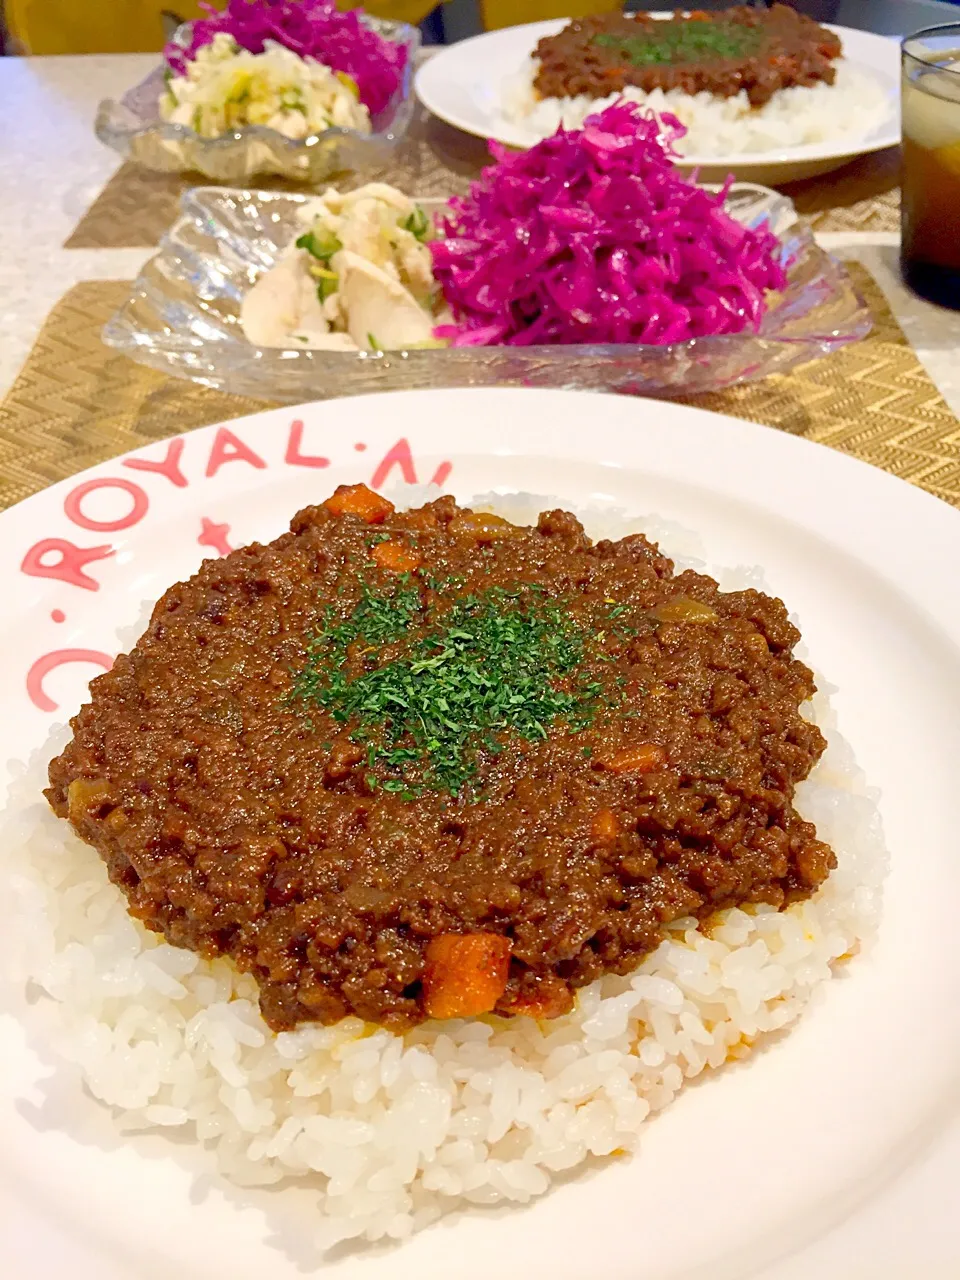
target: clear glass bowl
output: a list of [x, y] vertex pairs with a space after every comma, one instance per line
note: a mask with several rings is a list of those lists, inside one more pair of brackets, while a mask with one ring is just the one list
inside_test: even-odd
[[[415, 58], [420, 46], [420, 32], [407, 24], [366, 17], [362, 20], [387, 40], [408, 46], [408, 59], [401, 87], [386, 109], [373, 118], [371, 135], [344, 128], [332, 128], [302, 140], [291, 140], [275, 130], [261, 126], [247, 126], [215, 138], [204, 138], [187, 126], [161, 121], [158, 102], [164, 90], [164, 66], [158, 66], [147, 78], [126, 93], [119, 102], [108, 99], [100, 102], [94, 126], [97, 138], [123, 156], [153, 170], [168, 172], [197, 172], [216, 181], [246, 183], [257, 175], [279, 175], [306, 184], [318, 184], [334, 172], [379, 167], [387, 162], [394, 147], [405, 135], [415, 107], [412, 86]], [[190, 46], [190, 23], [179, 27], [173, 39], [185, 48]]]
[[[104, 342], [139, 362], [169, 374], [237, 394], [290, 403], [368, 392], [423, 387], [515, 385], [603, 390], [646, 395], [669, 395], [708, 391], [786, 371], [864, 337], [871, 328], [870, 312], [843, 268], [819, 247], [787, 198], [751, 183], [734, 185], [727, 206], [739, 221], [753, 226], [767, 219], [782, 243], [789, 284], [773, 301], [758, 332], [702, 338], [669, 345], [500, 346], [355, 353], [255, 347], [244, 338], [239, 316], [242, 296], [303, 226], [296, 221], [297, 207], [310, 197], [293, 193], [194, 188], [182, 196], [182, 213], [132, 287], [129, 299], [103, 329]], [[443, 202], [422, 201], [427, 208]]]

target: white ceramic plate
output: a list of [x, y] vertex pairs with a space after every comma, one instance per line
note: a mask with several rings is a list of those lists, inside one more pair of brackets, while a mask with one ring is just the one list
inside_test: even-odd
[[[763, 564], [768, 580], [798, 613], [813, 660], [835, 686], [839, 724], [880, 796], [892, 861], [879, 940], [826, 989], [795, 1030], [749, 1062], [691, 1089], [647, 1129], [638, 1155], [571, 1180], [528, 1209], [466, 1214], [422, 1233], [401, 1247], [346, 1254], [322, 1270], [338, 1280], [488, 1280], [492, 1274], [559, 1280], [694, 1280], [753, 1276], [856, 1280], [960, 1275], [953, 1202], [960, 1161], [956, 1083], [960, 1075], [960, 956], [954, 940], [960, 864], [956, 856], [956, 771], [960, 753], [960, 514], [921, 492], [852, 459], [775, 431], [676, 405], [551, 390], [418, 391], [275, 410], [149, 446], [52, 487], [1, 516], [0, 755], [4, 770], [41, 745], [53, 722], [77, 709], [90, 676], [117, 650], [118, 630], [138, 618], [142, 601], [194, 570], [212, 544], [275, 537], [297, 509], [343, 482], [441, 478], [453, 493], [519, 489], [658, 514], [700, 532], [710, 567]], [[243, 1194], [195, 1176], [197, 1157], [190, 1145], [116, 1138], [105, 1113], [72, 1090], [29, 1048], [23, 1028], [10, 1016], [0, 1019], [0, 1251], [4, 1280], [160, 1280], [294, 1280], [319, 1265], [309, 1250], [309, 1210], [296, 1191]], [[76, 582], [77, 555], [67, 546], [101, 549], [83, 568], [97, 589]]]
[[[480, 35], [453, 45], [426, 61], [418, 71], [414, 88], [422, 103], [435, 115], [462, 131], [518, 148], [530, 147], [537, 137], [507, 119], [500, 108], [504, 81], [517, 74], [542, 38], [560, 32], [567, 23], [561, 20], [511, 27]], [[731, 172], [740, 180], [773, 185], [831, 171], [855, 156], [897, 145], [900, 140], [899, 99], [899, 44], [895, 39], [833, 25], [843, 44], [844, 54], [851, 63], [877, 80], [888, 93], [888, 113], [881, 126], [864, 135], [846, 134], [833, 141], [761, 153], [688, 155], [681, 162], [684, 168], [700, 167], [703, 181], [721, 181]]]

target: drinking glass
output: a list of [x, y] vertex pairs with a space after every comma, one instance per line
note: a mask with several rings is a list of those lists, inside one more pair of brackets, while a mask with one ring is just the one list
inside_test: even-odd
[[913, 291], [932, 302], [960, 311], [960, 23], [927, 28], [902, 41], [902, 129], [903, 139], [901, 264], [905, 281]]

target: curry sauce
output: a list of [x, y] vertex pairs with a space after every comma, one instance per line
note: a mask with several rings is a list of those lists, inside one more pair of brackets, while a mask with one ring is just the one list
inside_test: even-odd
[[770, 8], [736, 7], [717, 12], [675, 13], [670, 19], [654, 19], [645, 14], [608, 13], [573, 21], [558, 34], [540, 41], [534, 54], [539, 64], [533, 87], [541, 98], [588, 96], [603, 98], [632, 86], [645, 92], [676, 89], [691, 95], [704, 91], [725, 99], [745, 90], [752, 106], [761, 107], [781, 88], [834, 82], [842, 44], [834, 33], [784, 4], [775, 4]]
[[531, 528], [457, 506], [449, 496], [405, 513], [359, 485], [299, 513], [281, 538], [213, 560], [162, 596], [138, 645], [91, 685], [91, 700], [72, 721], [73, 739], [50, 767], [49, 803], [100, 853], [134, 916], [178, 946], [229, 957], [257, 978], [265, 1020], [277, 1030], [354, 1014], [398, 1031], [429, 1018], [498, 1014], [549, 1017], [569, 1010], [575, 989], [606, 973], [627, 973], [658, 945], [669, 922], [747, 903], [785, 904], [812, 894], [836, 862], [793, 806], [793, 792], [825, 748], [821, 733], [799, 713], [815, 687], [810, 671], [791, 653], [800, 636], [780, 601], [754, 591], [724, 592], [706, 575], [680, 571], [643, 535], [592, 543], [573, 514], [549, 510]]

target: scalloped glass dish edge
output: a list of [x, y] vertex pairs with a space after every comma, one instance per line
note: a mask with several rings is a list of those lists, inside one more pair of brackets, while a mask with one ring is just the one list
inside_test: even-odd
[[[872, 325], [869, 309], [841, 264], [821, 249], [786, 197], [751, 183], [733, 185], [728, 206], [739, 220], [752, 225], [767, 219], [783, 243], [788, 265], [788, 288], [774, 300], [757, 332], [701, 338], [665, 346], [618, 345], [460, 348], [354, 353], [254, 347], [244, 338], [239, 319], [240, 300], [261, 271], [270, 266], [295, 232], [297, 208], [309, 195], [199, 187], [183, 193], [181, 215], [134, 283], [127, 301], [105, 326], [102, 339], [110, 347], [151, 368], [213, 388], [284, 404], [392, 389], [510, 385], [615, 391], [627, 394], [669, 396], [717, 390], [789, 370], [865, 337]], [[444, 203], [424, 200], [427, 207]]]
[[[291, 139], [265, 126], [248, 126], [216, 138], [203, 138], [188, 126], [161, 122], [156, 105], [163, 88], [163, 65], [158, 65], [145, 79], [127, 91], [119, 101], [104, 99], [98, 106], [94, 128], [98, 139], [125, 158], [159, 172], [197, 172], [218, 182], [248, 182], [257, 176], [280, 176], [303, 183], [318, 183], [333, 172], [382, 165], [408, 129], [416, 105], [412, 87], [415, 61], [422, 40], [419, 30], [404, 23], [365, 17], [364, 21], [389, 41], [407, 44], [408, 59], [400, 89], [386, 109], [373, 119], [373, 133], [365, 134], [347, 128], [331, 128], [304, 140]], [[189, 41], [190, 23], [179, 27], [173, 39], [184, 47]]]

